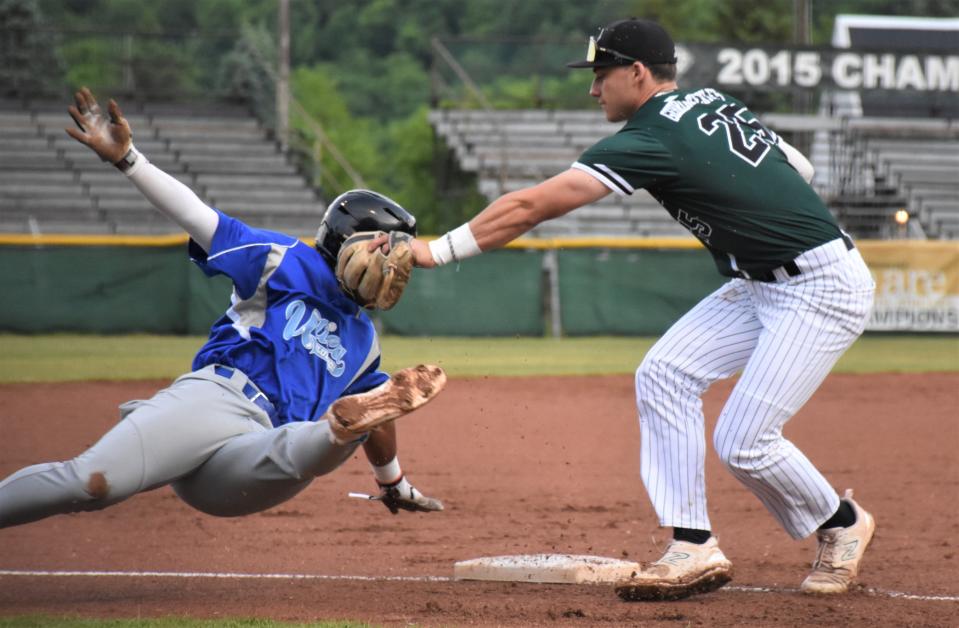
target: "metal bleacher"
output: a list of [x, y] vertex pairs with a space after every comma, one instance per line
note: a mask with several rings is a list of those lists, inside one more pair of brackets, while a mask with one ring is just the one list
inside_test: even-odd
[[[325, 204], [271, 137], [245, 109], [226, 105], [146, 105], [124, 111], [133, 129], [135, 146], [154, 164], [192, 189], [207, 203], [256, 226], [299, 235], [312, 235]], [[160, 234], [180, 233], [180, 228], [152, 207], [122, 174], [100, 162], [91, 151], [68, 136], [63, 129], [73, 124], [63, 104], [22, 105], [14, 102], [0, 102], [0, 233]]]
[[[777, 131], [808, 133], [821, 130], [833, 138], [832, 149], [814, 142], [809, 156], [818, 171], [813, 183], [845, 227], [860, 237], [894, 237], [893, 213], [906, 208], [915, 219], [921, 238], [959, 238], [959, 127], [947, 120], [852, 119], [841, 120], [819, 116], [778, 115], [763, 118]], [[429, 121], [454, 153], [462, 169], [477, 173], [480, 191], [491, 200], [501, 194], [539, 182], [568, 168], [590, 144], [618, 130], [621, 125], [607, 122], [599, 111], [496, 110], [433, 110]], [[543, 237], [570, 235], [625, 236], [687, 236], [687, 232], [645, 191], [638, 191], [628, 198], [610, 194], [600, 202], [540, 225], [531, 233]], [[856, 182], [851, 194], [837, 173], [845, 170]]]
[[906, 207], [912, 215], [917, 217], [928, 237], [959, 238], [959, 141], [943, 137], [922, 139], [874, 136], [864, 138], [863, 142], [865, 151], [876, 166], [876, 172], [887, 184], [898, 189], [906, 200]]

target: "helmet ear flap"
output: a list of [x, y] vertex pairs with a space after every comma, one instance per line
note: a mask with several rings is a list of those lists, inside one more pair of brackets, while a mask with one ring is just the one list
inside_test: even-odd
[[[318, 252], [333, 266], [335, 266], [336, 260], [336, 254], [330, 254], [335, 247], [331, 247], [332, 242], [327, 242], [330, 234], [329, 226], [325, 220], [321, 223], [317, 231], [314, 245]], [[338, 254], [338, 247], [336, 251]]]

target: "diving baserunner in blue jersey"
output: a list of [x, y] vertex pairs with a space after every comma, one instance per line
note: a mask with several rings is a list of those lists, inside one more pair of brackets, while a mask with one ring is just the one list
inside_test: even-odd
[[[22, 469], [0, 482], [0, 527], [22, 524], [58, 514], [102, 509], [141, 492], [169, 484], [182, 500], [199, 510], [216, 516], [237, 516], [262, 511], [292, 498], [317, 477], [335, 470], [362, 445], [380, 488], [379, 499], [395, 514], [400, 510], [430, 512], [444, 509], [438, 500], [424, 496], [406, 480], [397, 458], [395, 420], [429, 401], [445, 385], [445, 374], [437, 367], [421, 365], [390, 376], [380, 370], [380, 347], [372, 322], [338, 285], [333, 269], [340, 244], [355, 231], [400, 231], [416, 235], [415, 218], [390, 199], [369, 190], [353, 190], [338, 197], [327, 207], [314, 248], [283, 234], [253, 228], [206, 205], [190, 189], [152, 164], [132, 146], [130, 126], [113, 100], [105, 116], [90, 91], [82, 89], [69, 111], [80, 129], [67, 129], [69, 134], [121, 170], [150, 202], [190, 234], [190, 258], [209, 276], [224, 274], [234, 282], [230, 308], [213, 325], [208, 339], [193, 360], [192, 369], [150, 399], [130, 401], [121, 406], [121, 421], [88, 450], [68, 461], [39, 464]], [[338, 412], [337, 400], [349, 400], [350, 412]]]

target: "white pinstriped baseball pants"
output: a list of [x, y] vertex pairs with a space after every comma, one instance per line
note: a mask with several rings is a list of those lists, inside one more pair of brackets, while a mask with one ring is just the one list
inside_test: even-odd
[[806, 252], [795, 260], [802, 274], [774, 284], [735, 278], [700, 302], [671, 327], [646, 355], [635, 376], [641, 431], [641, 475], [662, 526], [712, 530], [707, 511], [704, 466], [706, 446], [701, 396], [712, 383], [743, 371], [719, 417], [712, 442], [720, 459], [738, 480], [753, 492], [794, 539], [807, 537], [837, 510], [840, 501], [836, 491], [811, 463], [782, 433], [784, 425], [813, 394], [841, 355], [862, 332], [873, 302], [874, 282], [857, 249], [847, 250], [842, 240], [836, 240]]

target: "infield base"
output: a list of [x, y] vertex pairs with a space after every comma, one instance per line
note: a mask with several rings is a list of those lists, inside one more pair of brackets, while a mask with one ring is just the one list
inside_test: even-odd
[[640, 568], [639, 563], [603, 557], [584, 555], [554, 554], [534, 554], [532, 555], [510, 555], [478, 558], [456, 562], [454, 566], [454, 580], [478, 580], [542, 583], [576, 584], [583, 583], [610, 584], [627, 577]]

